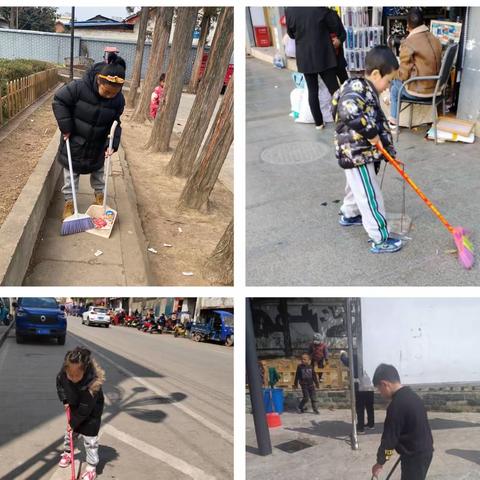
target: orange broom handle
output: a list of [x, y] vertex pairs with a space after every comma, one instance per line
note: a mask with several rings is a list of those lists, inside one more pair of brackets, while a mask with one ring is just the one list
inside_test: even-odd
[[444, 225], [453, 235], [454, 229], [436, 207], [425, 195], [413, 181], [400, 167], [398, 161], [393, 158], [385, 149], [381, 144], [377, 143], [375, 146], [384, 156], [389, 162], [399, 173], [404, 179], [424, 202], [433, 212]]

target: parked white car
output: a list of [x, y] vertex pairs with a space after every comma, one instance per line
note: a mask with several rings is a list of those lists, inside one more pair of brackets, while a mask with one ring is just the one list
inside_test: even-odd
[[86, 324], [88, 326], [93, 325], [106, 326], [107, 328], [110, 326], [111, 320], [107, 309], [103, 307], [97, 307], [91, 306], [87, 311], [83, 313], [82, 324]]

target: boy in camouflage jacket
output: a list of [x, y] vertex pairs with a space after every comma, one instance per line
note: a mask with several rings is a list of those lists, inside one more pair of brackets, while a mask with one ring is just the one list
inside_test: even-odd
[[399, 67], [397, 60], [392, 51], [387, 46], [377, 46], [368, 52], [365, 59], [366, 73], [365, 78], [349, 78], [335, 94], [332, 101], [334, 118], [336, 123], [335, 142], [336, 157], [346, 176], [346, 193], [341, 210], [340, 225], [345, 226], [363, 225], [372, 242], [371, 253], [391, 253], [401, 249], [402, 241], [390, 238], [386, 218], [383, 196], [376, 178], [382, 156], [375, 146], [379, 142], [392, 156], [396, 155], [388, 122], [381, 108], [378, 94], [385, 90], [396, 75]]

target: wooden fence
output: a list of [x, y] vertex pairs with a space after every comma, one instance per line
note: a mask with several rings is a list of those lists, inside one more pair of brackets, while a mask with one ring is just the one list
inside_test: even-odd
[[52, 68], [25, 77], [13, 80], [7, 83], [6, 95], [2, 96], [0, 90], [0, 128], [11, 119], [33, 103], [46, 92], [56, 86], [59, 82], [58, 77], [58, 73], [56, 68]]

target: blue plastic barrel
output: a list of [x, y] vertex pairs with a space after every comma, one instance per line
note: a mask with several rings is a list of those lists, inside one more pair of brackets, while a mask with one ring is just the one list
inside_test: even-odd
[[[279, 388], [264, 388], [263, 391], [264, 404], [266, 413], [270, 413], [275, 412], [281, 414], [284, 410], [284, 393], [283, 389]], [[271, 404], [273, 400], [273, 405]]]

